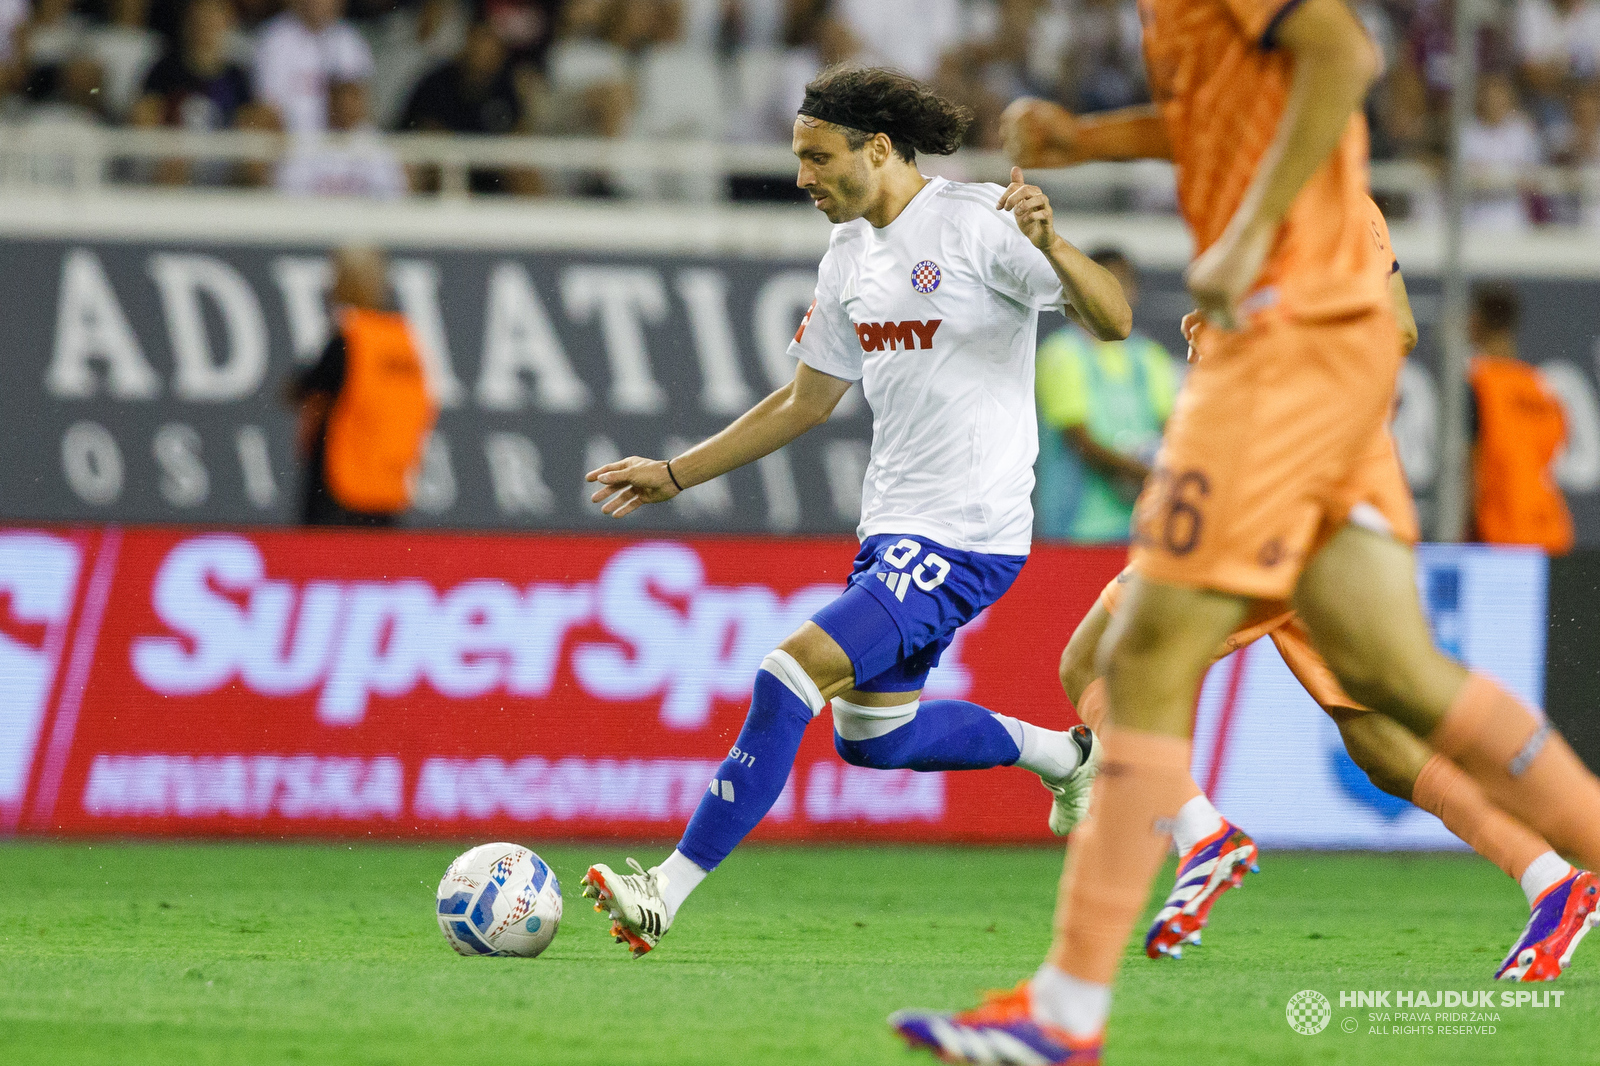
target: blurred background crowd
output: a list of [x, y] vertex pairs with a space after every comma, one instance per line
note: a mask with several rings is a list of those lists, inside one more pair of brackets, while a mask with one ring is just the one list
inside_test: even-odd
[[[1147, 101], [1135, 0], [31, 0], [0, 0], [0, 123], [282, 131], [293, 145], [276, 165], [157, 163], [122, 179], [161, 183], [276, 185], [290, 192], [395, 196], [438, 184], [425, 168], [404, 168], [374, 135], [379, 131], [546, 135], [785, 144], [804, 83], [827, 64], [844, 61], [892, 65], [932, 82], [976, 111], [972, 146], [995, 148], [998, 113], [1018, 95], [1038, 95], [1087, 113]], [[1480, 72], [1473, 125], [1464, 134], [1467, 157], [1481, 174], [1502, 179], [1471, 206], [1472, 225], [1503, 228], [1584, 221], [1584, 199], [1523, 178], [1540, 165], [1600, 168], [1600, 0], [1511, 0], [1499, 6], [1478, 37]], [[1386, 73], [1368, 101], [1376, 159], [1436, 164], [1445, 148], [1452, 68], [1452, 0], [1364, 0], [1355, 6], [1386, 57]], [[498, 171], [471, 174], [473, 192], [617, 196], [635, 191], [613, 177]], [[784, 197], [782, 183], [734, 180], [734, 198]], [[1385, 206], [1426, 214], [1427, 203]], [[324, 130], [352, 134], [328, 142]]]

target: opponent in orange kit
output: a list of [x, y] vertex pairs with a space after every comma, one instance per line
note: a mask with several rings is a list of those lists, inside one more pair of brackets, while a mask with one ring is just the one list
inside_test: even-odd
[[[1559, 894], [1564, 884], [1581, 889], [1595, 881], [1593, 874], [1572, 868], [1538, 835], [1493, 805], [1459, 768], [1388, 717], [1365, 708], [1343, 691], [1288, 603], [1262, 601], [1255, 604], [1243, 628], [1231, 635], [1217, 653], [1218, 658], [1268, 636], [1297, 680], [1335, 722], [1350, 756], [1378, 788], [1431, 812], [1464, 841], [1520, 884], [1533, 914], [1496, 973], [1496, 977], [1534, 981], [1554, 978], [1588, 927], [1585, 923], [1549, 929], [1544, 902]], [[1146, 953], [1152, 958], [1181, 956], [1183, 944], [1197, 944], [1214, 902], [1255, 866], [1256, 850], [1250, 838], [1227, 822], [1191, 779], [1190, 794], [1172, 828], [1180, 861], [1175, 886], [1145, 937]], [[1060, 675], [1065, 692], [1090, 728], [1101, 729], [1107, 715], [1105, 684], [1096, 667], [1096, 648], [1112, 619], [1131, 570], [1111, 581], [1078, 627], [1061, 658]], [[1369, 528], [1390, 528], [1394, 536], [1412, 545], [1418, 538], [1414, 506], [1389, 433], [1374, 444], [1370, 462], [1385, 471], [1361, 511]], [[1414, 347], [1417, 334], [1397, 261], [1385, 269], [1405, 351]], [[1370, 209], [1373, 235], [1387, 248], [1387, 227], [1375, 204]], [[1196, 316], [1186, 318], [1187, 334]]]
[[[1147, 0], [1141, 5], [1147, 65], [1159, 112], [1120, 132], [1126, 140], [1164, 135], [1177, 171], [1180, 206], [1199, 251], [1187, 281], [1206, 322], [1191, 339], [1199, 359], [1184, 388], [1137, 516], [1126, 601], [1098, 650], [1108, 683], [1110, 718], [1091, 816], [1078, 830], [1063, 880], [1057, 935], [1049, 959], [1032, 980], [962, 1016], [903, 1011], [891, 1020], [904, 1036], [955, 1061], [1098, 1062], [1118, 960], [1193, 788], [1189, 774], [1193, 697], [1217, 648], [1262, 601], [1290, 600], [1345, 692], [1395, 720], [1464, 770], [1496, 804], [1589, 867], [1600, 861], [1600, 785], [1558, 736], [1492, 679], [1467, 671], [1435, 650], [1416, 593], [1411, 545], [1371, 514], [1387, 473], [1376, 457], [1403, 352], [1367, 217], [1365, 126], [1357, 110], [1379, 63], [1365, 32], [1340, 0]], [[1564, 879], [1541, 904], [1547, 924], [1570, 945], [1594, 922], [1597, 884], [1588, 874]], [[1535, 950], [1529, 966], [1561, 967]], [[1225, 832], [1216, 859], [1236, 841]]]

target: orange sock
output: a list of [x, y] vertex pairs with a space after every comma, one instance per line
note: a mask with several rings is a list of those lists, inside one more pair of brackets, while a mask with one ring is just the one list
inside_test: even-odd
[[1541, 726], [1530, 710], [1488, 677], [1473, 672], [1429, 739], [1430, 744], [1473, 777], [1493, 803], [1543, 835], [1554, 847], [1592, 870], [1600, 865], [1600, 782], [1588, 771], [1557, 732], [1547, 726]]
[[1445, 756], [1435, 753], [1418, 774], [1413, 789], [1412, 802], [1440, 819], [1450, 831], [1515, 880], [1519, 880], [1535, 858], [1554, 849], [1538, 835], [1491, 803], [1474, 781]]
[[1104, 733], [1105, 753], [1094, 787], [1090, 818], [1075, 831], [1058, 898], [1056, 931], [1048, 961], [1060, 970], [1082, 980], [1108, 985], [1112, 982], [1127, 941], [1145, 903], [1151, 882], [1171, 846], [1170, 822], [1195, 790], [1189, 774], [1191, 744], [1187, 739], [1117, 728]]
[[1085, 689], [1081, 696], [1076, 709], [1080, 718], [1092, 731], [1099, 733], [1108, 719], [1109, 709], [1109, 701], [1107, 693], [1107, 684], [1103, 678], [1095, 678]]

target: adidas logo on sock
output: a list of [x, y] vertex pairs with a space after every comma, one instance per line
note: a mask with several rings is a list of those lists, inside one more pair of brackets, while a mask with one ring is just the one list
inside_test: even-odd
[[877, 574], [878, 579], [886, 584], [899, 601], [904, 601], [911, 578], [910, 573], [888, 573], [881, 571]]
[[735, 795], [733, 782], [713, 778], [709, 788], [710, 793], [731, 803], [735, 801]]

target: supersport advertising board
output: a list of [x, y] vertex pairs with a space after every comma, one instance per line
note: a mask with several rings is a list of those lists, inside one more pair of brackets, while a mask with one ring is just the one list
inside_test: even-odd
[[[856, 549], [850, 539], [659, 539], [353, 532], [223, 531], [89, 527], [0, 530], [0, 832], [68, 834], [181, 834], [670, 838], [678, 835], [737, 735], [761, 657], [840, 589]], [[1269, 843], [1323, 846], [1450, 846], [1451, 838], [1429, 817], [1376, 793], [1337, 759], [1337, 737], [1263, 643], [1214, 670], [1201, 701], [1195, 768], [1222, 808]], [[931, 774], [850, 767], [836, 757], [826, 715], [810, 728], [788, 786], [757, 839], [1047, 842], [1048, 793], [1024, 770]], [[1056, 728], [1076, 720], [1055, 679], [1057, 657], [1073, 628], [1124, 558], [1120, 550], [1039, 546], [1011, 592], [963, 631], [929, 681], [928, 698], [964, 698]], [[1425, 548], [1422, 577], [1440, 640], [1536, 699], [1543, 684], [1544, 558], [1526, 552]]]

